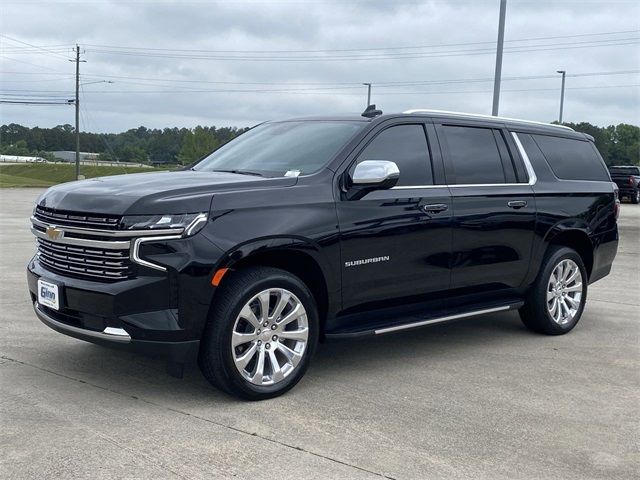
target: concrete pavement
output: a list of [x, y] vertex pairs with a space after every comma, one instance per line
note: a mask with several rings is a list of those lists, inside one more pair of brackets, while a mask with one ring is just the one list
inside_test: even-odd
[[189, 366], [183, 380], [167, 376], [161, 360], [110, 350], [60, 335], [41, 324], [33, 313], [27, 293], [24, 268], [35, 248], [27, 220], [39, 189], [0, 190], [1, 241], [0, 246], [0, 475], [4, 478], [284, 478], [407, 479], [444, 478], [531, 479], [638, 478], [640, 433], [640, 206], [624, 204], [620, 221], [621, 244], [612, 275], [593, 285], [582, 320], [571, 334], [558, 337], [537, 336], [524, 329], [516, 313], [500, 314], [372, 339], [322, 344], [306, 377], [287, 395], [266, 402], [248, 403], [229, 398], [209, 386], [195, 365]]

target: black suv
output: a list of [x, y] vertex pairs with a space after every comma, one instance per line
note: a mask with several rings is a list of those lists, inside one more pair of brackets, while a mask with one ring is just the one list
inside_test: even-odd
[[95, 343], [167, 356], [177, 376], [187, 359], [197, 357], [205, 377], [222, 390], [247, 399], [271, 398], [292, 388], [304, 374], [319, 340], [395, 332], [440, 322], [517, 309], [526, 327], [545, 334], [565, 334], [577, 324], [586, 303], [587, 285], [609, 274], [617, 248], [618, 193], [591, 137], [566, 127], [495, 117], [414, 109], [403, 114], [310, 118], [262, 123], [226, 144], [185, 171], [135, 174], [81, 181], [55, 186], [40, 196], [31, 219], [38, 252], [28, 265], [28, 284], [37, 317], [56, 331]]

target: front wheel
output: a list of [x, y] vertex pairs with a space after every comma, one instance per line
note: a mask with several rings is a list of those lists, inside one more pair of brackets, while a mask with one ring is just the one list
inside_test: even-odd
[[640, 203], [640, 189], [637, 189], [631, 196], [630, 195], [631, 203], [636, 204]]
[[312, 294], [301, 280], [286, 271], [268, 267], [251, 267], [234, 273], [221, 286], [215, 297], [208, 325], [201, 343], [199, 361], [202, 372], [213, 385], [233, 395], [250, 400], [261, 400], [281, 395], [293, 387], [305, 373], [318, 340], [318, 317], [316, 305]]
[[587, 294], [587, 276], [583, 261], [577, 252], [567, 247], [554, 246], [548, 251], [536, 281], [528, 293], [525, 304], [519, 311], [523, 323], [530, 329], [537, 332], [552, 335], [557, 335], [566, 333], [573, 329], [580, 319], [585, 305]]

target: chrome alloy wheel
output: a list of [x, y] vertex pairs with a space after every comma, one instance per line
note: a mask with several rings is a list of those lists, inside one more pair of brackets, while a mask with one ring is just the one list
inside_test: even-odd
[[584, 289], [582, 275], [579, 267], [573, 260], [565, 259], [556, 266], [551, 274], [548, 284], [546, 297], [548, 313], [555, 322], [560, 325], [564, 325], [570, 322], [575, 316], [580, 308]]
[[233, 358], [236, 368], [245, 379], [254, 385], [263, 386], [273, 385], [283, 380], [294, 371], [303, 357], [308, 342], [309, 332], [307, 313], [301, 301], [290, 291], [280, 288], [272, 288], [258, 293], [247, 302], [241, 310], [234, 324], [231, 341]]

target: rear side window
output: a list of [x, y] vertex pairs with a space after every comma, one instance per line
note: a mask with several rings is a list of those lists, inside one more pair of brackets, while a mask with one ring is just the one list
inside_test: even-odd
[[610, 181], [609, 175], [596, 150], [594, 145], [587, 141], [556, 137], [545, 135], [532, 135], [554, 173], [559, 179], [574, 180]]
[[428, 146], [424, 129], [422, 125], [397, 125], [384, 130], [371, 141], [359, 156], [357, 162], [368, 160], [386, 160], [395, 162], [399, 168], [400, 176], [397, 185], [404, 186], [433, 185], [433, 176]]
[[486, 184], [507, 183], [500, 154], [494, 133], [492, 129], [472, 127], [454, 126], [443, 126], [443, 130], [448, 152], [448, 157], [453, 171], [455, 182], [447, 178], [448, 183], [463, 184]]

